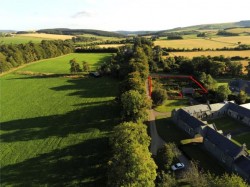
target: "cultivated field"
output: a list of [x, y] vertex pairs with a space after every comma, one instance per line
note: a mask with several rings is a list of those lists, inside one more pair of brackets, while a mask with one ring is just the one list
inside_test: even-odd
[[104, 48], [117, 48], [125, 45], [123, 44], [101, 44], [103, 45], [98, 45], [99, 47]]
[[[250, 59], [250, 50], [245, 50], [243, 51], [207, 51], [189, 52], [169, 52], [170, 56], [184, 56], [190, 58], [192, 58], [198, 56], [203, 56], [201, 55], [208, 56], [218, 56], [222, 55], [226, 57], [232, 57], [236, 56], [245, 57], [249, 57]], [[248, 65], [248, 63], [250, 60], [238, 60], [243, 66], [243, 73], [247, 73], [246, 69], [244, 67]]]
[[[68, 78], [59, 75], [55, 76], [40, 76], [20, 75], [12, 73], [1, 77], [1, 118], [0, 139], [1, 185], [6, 186], [105, 186], [105, 168], [109, 154], [108, 137], [114, 125], [118, 123], [116, 120], [119, 115], [118, 109], [116, 105], [113, 101], [117, 93], [118, 81], [106, 77], [98, 78], [80, 78], [76, 79]], [[65, 73], [69, 68], [68, 62], [68, 58], [78, 54], [71, 54], [58, 61], [47, 61], [28, 66], [27, 69], [37, 71], [41, 68], [41, 72]], [[96, 57], [98, 63], [105, 57], [104, 53], [102, 57]], [[90, 58], [90, 54], [82, 54], [82, 58]], [[108, 59], [110, 54], [105, 55]], [[61, 63], [64, 68], [60, 67]], [[59, 70], [55, 70], [58, 66]], [[95, 64], [93, 61], [93, 68]]]
[[196, 38], [198, 39], [193, 39], [173, 40], [158, 40], [153, 43], [156, 45], [158, 45], [162, 47], [181, 48], [191, 49], [194, 48], [198, 48], [209, 49], [207, 48], [213, 49], [226, 47], [233, 48], [231, 47], [236, 47], [238, 46], [238, 42], [240, 42], [243, 44], [250, 44], [250, 36], [238, 36], [236, 37], [219, 37], [208, 39]]
[[226, 31], [233, 33], [238, 33], [236, 34], [245, 33], [250, 33], [250, 28], [233, 28], [231, 29], [227, 29]]
[[37, 33], [30, 33], [28, 34], [19, 34], [16, 36], [20, 35], [19, 36], [31, 37], [35, 38], [48, 39], [56, 40], [58, 39], [63, 40], [70, 39], [74, 36], [70, 35], [63, 35], [53, 34]]
[[250, 58], [250, 50], [245, 50], [243, 51], [206, 51], [190, 52], [170, 52], [170, 56], [185, 56], [191, 58], [198, 56], [203, 56], [201, 55], [208, 56], [218, 56], [222, 55], [226, 57], [231, 57], [235, 56], [248, 57]]

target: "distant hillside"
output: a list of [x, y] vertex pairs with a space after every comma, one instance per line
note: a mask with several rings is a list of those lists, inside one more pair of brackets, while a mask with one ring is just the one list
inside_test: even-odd
[[201, 30], [221, 30], [230, 28], [241, 27], [250, 27], [250, 20], [244, 20], [246, 21], [234, 22], [227, 23], [209, 24], [204, 24], [191, 26], [185, 27], [180, 27], [172, 29], [160, 31], [159, 32], [155, 32], [154, 34], [159, 35], [161, 35], [165, 33], [174, 32], [187, 32]]
[[116, 31], [114, 32], [119, 33], [125, 35], [146, 35], [151, 34], [157, 32], [155, 31]]
[[0, 33], [15, 33], [17, 31], [11, 30], [0, 30]]
[[53, 29], [44, 29], [36, 31], [39, 33], [56, 34], [71, 35], [78, 35], [87, 34], [91, 34], [99, 36], [114, 37], [124, 37], [124, 35], [119, 33], [106, 31], [99, 30], [85, 29], [74, 29], [60, 28], [57, 28]]

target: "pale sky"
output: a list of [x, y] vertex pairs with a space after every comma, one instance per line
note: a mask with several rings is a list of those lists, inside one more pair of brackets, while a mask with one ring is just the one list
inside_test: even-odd
[[162, 30], [186, 26], [211, 23], [234, 22], [245, 20], [250, 20], [250, 0], [0, 0], [0, 30], [8, 29], [15, 30], [35, 30], [47, 28], [61, 28], [84, 29], [95, 29], [111, 31], [124, 30]]

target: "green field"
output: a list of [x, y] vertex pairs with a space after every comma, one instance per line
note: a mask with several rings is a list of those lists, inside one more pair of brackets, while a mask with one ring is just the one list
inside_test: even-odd
[[159, 112], [170, 112], [174, 109], [180, 108], [184, 107], [189, 106], [189, 101], [186, 99], [179, 99], [175, 100], [165, 100], [163, 104], [159, 106], [158, 106], [154, 109]]
[[90, 66], [90, 70], [95, 70], [101, 63], [106, 61], [109, 60], [112, 55], [111, 53], [71, 53], [71, 54], [59, 57], [53, 59], [49, 59], [43, 60], [38, 63], [30, 65], [25, 67], [18, 71], [30, 71], [34, 72], [51, 73], [60, 73], [65, 74], [70, 73], [69, 69], [70, 69], [69, 61], [75, 58], [78, 63], [82, 66], [82, 61], [84, 61], [88, 62]]
[[[4, 186], [104, 186], [106, 181], [105, 174], [107, 160], [110, 154], [108, 142], [108, 137], [117, 121], [119, 114], [117, 106], [114, 101], [117, 92], [118, 82], [108, 77], [96, 78], [83, 78], [73, 79], [60, 76], [56, 77], [40, 77], [24, 75], [8, 74], [0, 78], [1, 84], [1, 117], [0, 121], [1, 125], [0, 135], [1, 185]], [[64, 56], [60, 61], [47, 61], [44, 63], [40, 62], [26, 67], [35, 71], [39, 70], [41, 63], [41, 71], [58, 72], [54, 70], [61, 64], [68, 63], [68, 56]], [[86, 58], [90, 58], [91, 54], [80, 54]], [[61, 69], [61, 73], [65, 73], [67, 68], [63, 65], [66, 69]], [[70, 54], [71, 57], [78, 54]], [[99, 60], [105, 57], [105, 53]], [[106, 54], [107, 58], [111, 54]]]
[[32, 41], [34, 43], [39, 43], [44, 39], [34, 37], [20, 36], [16, 36], [14, 37], [0, 37], [0, 44], [21, 44], [28, 43]]

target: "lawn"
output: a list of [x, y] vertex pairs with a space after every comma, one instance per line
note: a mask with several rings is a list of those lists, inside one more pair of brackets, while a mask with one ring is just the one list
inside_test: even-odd
[[189, 100], [187, 99], [178, 99], [176, 100], [165, 100], [163, 104], [164, 105], [157, 106], [155, 109], [156, 111], [161, 112], [171, 112], [173, 109], [180, 108], [184, 107], [189, 106]]
[[244, 128], [245, 126], [238, 121], [232, 118], [228, 117], [221, 117], [223, 118], [218, 118], [213, 120], [209, 120], [208, 123], [214, 123], [218, 129], [218, 130], [222, 130], [224, 132], [228, 132], [236, 130], [240, 128]]
[[173, 142], [177, 145], [179, 145], [181, 140], [185, 139], [190, 138], [187, 134], [180, 130], [172, 121], [170, 117], [169, 118], [165, 118], [157, 117], [156, 121], [156, 125], [157, 131], [160, 137], [166, 142]]
[[78, 63], [82, 66], [82, 61], [85, 61], [89, 63], [90, 67], [91, 70], [95, 70], [100, 64], [110, 59], [112, 55], [111, 53], [72, 53], [67, 55], [51, 59], [47, 59], [43, 60], [38, 63], [26, 66], [26, 67], [19, 70], [17, 71], [30, 71], [34, 72], [51, 73], [61, 73], [65, 74], [70, 73], [70, 66], [69, 62], [70, 60], [75, 58]]
[[[4, 186], [104, 186], [106, 182], [105, 174], [106, 170], [106, 164], [110, 154], [108, 139], [114, 125], [118, 123], [119, 110], [114, 100], [117, 93], [118, 81], [112, 79], [107, 77], [97, 78], [82, 78], [74, 79], [62, 77], [35, 77], [24, 75], [8, 74], [0, 78], [1, 84], [1, 117], [0, 121], [1, 125], [0, 135], [1, 185]], [[60, 63], [52, 61], [50, 70], [48, 61], [46, 71], [53, 72]], [[28, 66], [34, 70], [39, 70], [39, 64], [44, 64], [41, 62]]]

